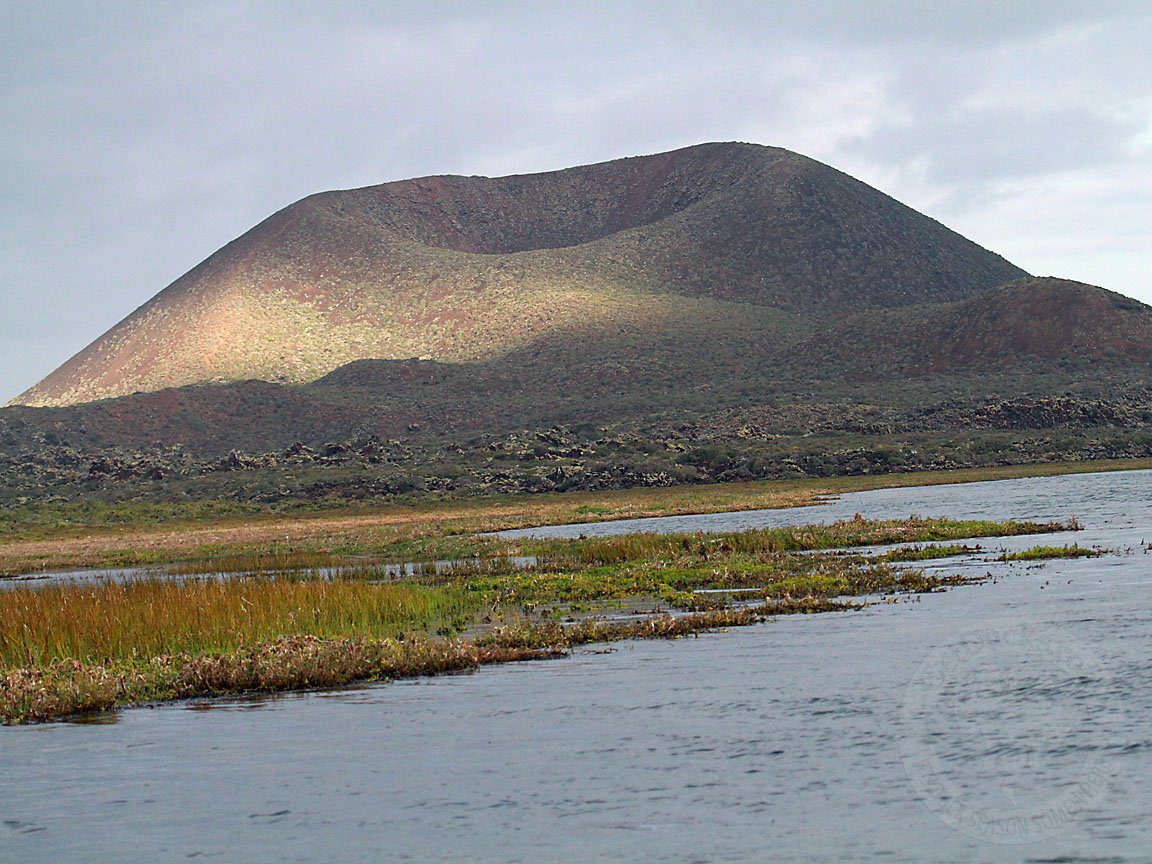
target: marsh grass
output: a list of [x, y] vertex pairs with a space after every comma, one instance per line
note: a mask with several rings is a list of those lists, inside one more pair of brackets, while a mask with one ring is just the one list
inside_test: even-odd
[[677, 638], [713, 629], [754, 624], [771, 615], [844, 610], [852, 605], [827, 602], [778, 604], [751, 609], [726, 609], [679, 617], [661, 616], [634, 622], [585, 621], [568, 628], [552, 622], [537, 623], [521, 622], [494, 630], [492, 634], [480, 640], [321, 639], [316, 637], [293, 637], [242, 647], [228, 653], [202, 656], [166, 655], [134, 663], [61, 661], [41, 667], [12, 669], [0, 676], [0, 718], [9, 723], [33, 722], [145, 702], [230, 694], [328, 688], [356, 682], [397, 679], [469, 671], [488, 664], [561, 657], [572, 645], [643, 638]]
[[[712, 628], [752, 623], [768, 616], [859, 608], [844, 597], [933, 591], [971, 579], [932, 575], [878, 558], [842, 552], [845, 547], [1075, 530], [1075, 523], [987, 522], [918, 518], [876, 523], [859, 518], [829, 526], [771, 529], [724, 534], [641, 535], [568, 541], [533, 541], [530, 549], [506, 543], [491, 547], [499, 554], [442, 567], [428, 566], [400, 579], [379, 563], [351, 560], [334, 569], [273, 570], [275, 564], [296, 565], [301, 559], [254, 558], [229, 565], [259, 565], [260, 575], [173, 578], [15, 589], [0, 593], [0, 706], [0, 719], [17, 722], [152, 700], [227, 693], [337, 686], [355, 681], [456, 671], [491, 662], [552, 656], [582, 642], [630, 638], [668, 638]], [[555, 619], [580, 611], [596, 611], [625, 598], [662, 602], [690, 613], [624, 622], [581, 620], [562, 627]], [[445, 637], [488, 618], [525, 620], [473, 642]], [[696, 593], [704, 589], [747, 590], [736, 598]], [[510, 557], [513, 552], [540, 556], [531, 568]]]
[[209, 562], [181, 562], [167, 566], [164, 571], [173, 575], [193, 575], [227, 573], [244, 574], [281, 574], [285, 572], [335, 568], [340, 569], [356, 567], [363, 562], [350, 556], [334, 555], [319, 551], [256, 551], [249, 553], [225, 556]]
[[983, 547], [978, 544], [974, 545], [960, 544], [936, 545], [922, 545], [918, 544], [889, 551], [882, 556], [883, 560], [891, 562], [913, 562], [978, 554], [984, 551]]
[[[639, 534], [566, 540], [505, 541], [494, 537], [476, 538], [482, 545], [461, 537], [439, 551], [462, 552], [462, 558], [436, 563], [430, 559], [416, 565], [416, 575], [451, 582], [472, 576], [509, 573], [525, 567], [516, 558], [535, 558], [535, 569], [559, 570], [646, 561], [697, 559], [705, 561], [739, 555], [770, 555], [909, 542], [928, 543], [984, 536], [1010, 536], [1079, 529], [1074, 521], [1057, 523], [969, 521], [912, 517], [900, 520], [867, 520], [859, 517], [833, 524], [759, 529], [721, 533]], [[333, 555], [319, 551], [263, 552], [215, 559], [209, 562], [188, 562], [167, 567], [167, 572], [179, 575], [223, 573], [271, 574], [325, 572], [344, 578], [384, 579], [394, 577], [396, 547], [386, 557]], [[926, 545], [920, 559], [900, 550], [889, 553], [886, 560], [923, 560], [934, 555]], [[412, 553], [432, 551], [419, 545], [411, 547]], [[968, 547], [957, 547], [962, 555]]]
[[256, 578], [145, 580], [122, 583], [108, 582], [93, 586], [57, 586], [0, 592], [0, 664], [5, 667], [42, 665], [64, 660], [91, 662], [141, 659], [168, 654], [221, 652], [283, 636], [343, 637], [352, 635], [375, 638], [394, 637], [413, 631], [458, 627], [470, 619], [477, 607], [477, 596], [458, 587], [405, 584], [378, 585], [360, 581]]
[[672, 560], [689, 557], [707, 560], [733, 555], [775, 554], [903, 543], [928, 543], [989, 536], [1012, 536], [1078, 530], [1080, 526], [1075, 521], [1055, 522], [956, 520], [913, 517], [901, 520], [866, 520], [858, 515], [855, 519], [824, 525], [770, 528], [728, 533], [639, 534], [526, 544], [524, 551], [537, 557], [541, 567], [593, 566], [647, 560]]
[[660, 615], [629, 622], [584, 619], [568, 625], [553, 621], [541, 622], [520, 621], [494, 629], [492, 633], [477, 642], [481, 645], [490, 645], [507, 648], [544, 648], [553, 647], [570, 648], [582, 644], [617, 641], [627, 639], [678, 638], [712, 629], [750, 625], [778, 615], [807, 614], [862, 609], [862, 604], [845, 601], [835, 601], [825, 598], [801, 598], [766, 602], [756, 606], [728, 607], [697, 612], [685, 615]]
[[518, 608], [526, 612], [547, 609], [589, 610], [604, 602], [637, 597], [655, 598], [674, 608], [692, 611], [718, 609], [731, 604], [733, 598], [696, 593], [700, 591], [744, 591], [769, 601], [813, 600], [849, 596], [931, 592], [970, 581], [966, 576], [927, 575], [922, 571], [864, 558], [847, 558], [837, 555], [806, 556], [785, 553], [771, 560], [729, 559], [722, 561], [637, 562], [562, 571], [530, 570], [468, 580], [466, 587], [483, 595], [492, 607]]
[[339, 545], [346, 551], [287, 547], [212, 555], [203, 559], [179, 561], [166, 566], [164, 571], [174, 575], [202, 575], [223, 573], [270, 574], [324, 570], [350, 575], [361, 574], [371, 576], [380, 570], [417, 562], [417, 568], [431, 569], [437, 560], [467, 563], [501, 558], [506, 552], [506, 544], [493, 537], [455, 536], [434, 536], [421, 539], [402, 539], [380, 545], [366, 544], [354, 546], [346, 542]]
[[[143, 658], [181, 652], [219, 652], [284, 636], [385, 638], [411, 632], [434, 632], [462, 627], [483, 608], [587, 605], [622, 597], [648, 596], [693, 609], [706, 601], [683, 602], [694, 589], [759, 588], [771, 599], [934, 590], [938, 584], [881, 562], [793, 553], [860, 545], [1069, 530], [1069, 523], [991, 522], [915, 519], [875, 522], [858, 518], [832, 525], [768, 529], [723, 534], [643, 535], [536, 543], [537, 564], [526, 571], [505, 555], [461, 562], [440, 570], [430, 567], [407, 580], [399, 580], [382, 566], [354, 561], [321, 579], [319, 571], [291, 571], [252, 577], [193, 578], [21, 589], [0, 593], [0, 664], [33, 666], [63, 660], [92, 661]], [[260, 559], [232, 564], [271, 566], [276, 559]]]
[[298, 636], [245, 646], [228, 653], [193, 656], [186, 654], [164, 655], [145, 661], [83, 663], [72, 659], [38, 667], [12, 669], [0, 675], [0, 718], [9, 723], [33, 722], [145, 702], [253, 692], [272, 692], [334, 687], [356, 682], [464, 672], [485, 664], [548, 658], [562, 652], [557, 647], [519, 648], [454, 640], [442, 641], [351, 638], [338, 639]]
[[1108, 550], [1084, 547], [1074, 544], [1062, 546], [1038, 546], [1017, 552], [1006, 552], [997, 559], [1006, 562], [1019, 561], [1029, 561], [1057, 559], [1092, 558], [1103, 556]]

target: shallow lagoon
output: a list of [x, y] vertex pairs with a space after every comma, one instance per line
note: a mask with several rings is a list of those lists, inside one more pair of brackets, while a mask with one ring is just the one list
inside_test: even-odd
[[[816, 508], [672, 518], [653, 527], [717, 530], [867, 517], [1079, 518], [1088, 530], [1075, 534], [982, 543], [988, 547], [1071, 542], [1106, 545], [1125, 554], [1035, 565], [944, 561], [932, 567], [992, 570], [997, 581], [853, 613], [794, 617], [675, 643], [626, 643], [557, 661], [486, 668], [475, 674], [319, 694], [133, 709], [95, 723], [0, 729], [0, 861], [167, 860], [189, 856], [232, 861], [613, 861], [637, 856], [649, 861], [1146, 861], [1152, 842], [1152, 664], [1152, 559], [1140, 542], [1152, 539], [1152, 472], [1130, 472], [857, 493]], [[629, 530], [624, 522], [568, 528], [575, 533]]]

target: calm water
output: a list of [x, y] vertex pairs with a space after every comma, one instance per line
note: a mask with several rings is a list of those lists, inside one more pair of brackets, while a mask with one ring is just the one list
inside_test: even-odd
[[[158, 580], [219, 579], [260, 575], [278, 576], [279, 572], [260, 574], [249, 571], [226, 571], [187, 575], [175, 574], [161, 567], [151, 568], [91, 568], [79, 570], [34, 572], [10, 577], [0, 577], [0, 590], [61, 585], [98, 585], [108, 582], [121, 583]], [[415, 576], [433, 566], [438, 573], [454, 567], [480, 561], [482, 559], [459, 559], [401, 563], [381, 563], [366, 559], [361, 564], [374, 569], [373, 580]], [[332, 567], [320, 567], [292, 570], [283, 572], [314, 578], [332, 579], [341, 577], [350, 568]], [[514, 567], [525, 568], [536, 564], [535, 556], [511, 556], [506, 560]]]
[[981, 561], [940, 565], [994, 571], [998, 581], [853, 613], [789, 618], [697, 639], [623, 644], [607, 655], [587, 651], [565, 660], [487, 668], [476, 674], [321, 694], [128, 710], [106, 724], [66, 724], [0, 729], [0, 862], [165, 861], [188, 857], [228, 861], [619, 861], [1146, 862], [1152, 859], [1152, 559], [1140, 542], [1152, 539], [1152, 473], [1138, 472], [860, 493], [812, 510], [677, 519], [676, 530], [829, 520], [852, 514], [1080, 518], [1089, 530], [1056, 539], [1121, 549], [1102, 559], [1052, 562], [1039, 569]]

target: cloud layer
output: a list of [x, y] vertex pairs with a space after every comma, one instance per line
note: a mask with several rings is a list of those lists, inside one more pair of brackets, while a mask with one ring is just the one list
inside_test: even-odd
[[544, 170], [714, 140], [750, 140], [804, 152], [856, 175], [1036, 273], [1074, 277], [1152, 301], [1152, 22], [1152, 8], [1145, 2], [918, 2], [794, 2], [719, 3], [380, 3], [8, 4], [0, 14], [0, 183], [0, 402], [26, 388], [200, 260], [275, 210], [311, 192], [434, 173], [495, 174]]

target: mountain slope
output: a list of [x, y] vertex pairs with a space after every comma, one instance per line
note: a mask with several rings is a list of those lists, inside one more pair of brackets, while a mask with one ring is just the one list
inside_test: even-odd
[[474, 363], [510, 355], [542, 340], [585, 331], [669, 333], [696, 321], [749, 321], [771, 339], [776, 331], [802, 332], [813, 323], [869, 310], [960, 300], [1025, 274], [1008, 262], [842, 172], [788, 151], [746, 144], [706, 144], [658, 155], [625, 159], [543, 174], [497, 178], [433, 177], [315, 195], [287, 207], [214, 254], [15, 401], [15, 405], [58, 406], [196, 383], [246, 380], [307, 383], [355, 360], [422, 358]]
[[1152, 359], [1152, 308], [1129, 297], [1075, 281], [1053, 278], [1020, 279], [962, 301], [923, 305], [854, 316], [795, 346], [788, 364], [798, 370], [825, 369], [828, 374], [845, 374], [856, 380], [881, 380], [904, 376], [942, 376], [967, 371], [1011, 369], [1026, 364], [1074, 369], [1096, 364], [1147, 366]]
[[[1152, 384], [1152, 308], [1112, 292], [1067, 280], [1029, 279], [994, 288], [966, 300], [870, 312], [823, 327], [768, 307], [708, 301], [697, 305], [708, 313], [692, 319], [607, 329], [594, 325], [543, 337], [501, 356], [465, 363], [424, 360], [365, 360], [352, 362], [309, 384], [283, 385], [256, 381], [184, 387], [58, 408], [11, 408], [0, 411], [0, 454], [32, 450], [36, 440], [66, 440], [83, 451], [109, 446], [147, 451], [180, 443], [189, 453], [222, 456], [233, 450], [282, 450], [298, 440], [313, 446], [361, 436], [457, 443], [557, 425], [628, 428], [646, 437], [655, 428], [748, 426], [781, 440], [879, 413], [887, 420], [959, 398], [977, 404], [1009, 398], [1043, 399], [1073, 392], [1091, 401]], [[939, 423], [965, 433], [970, 420], [948, 407]]]

